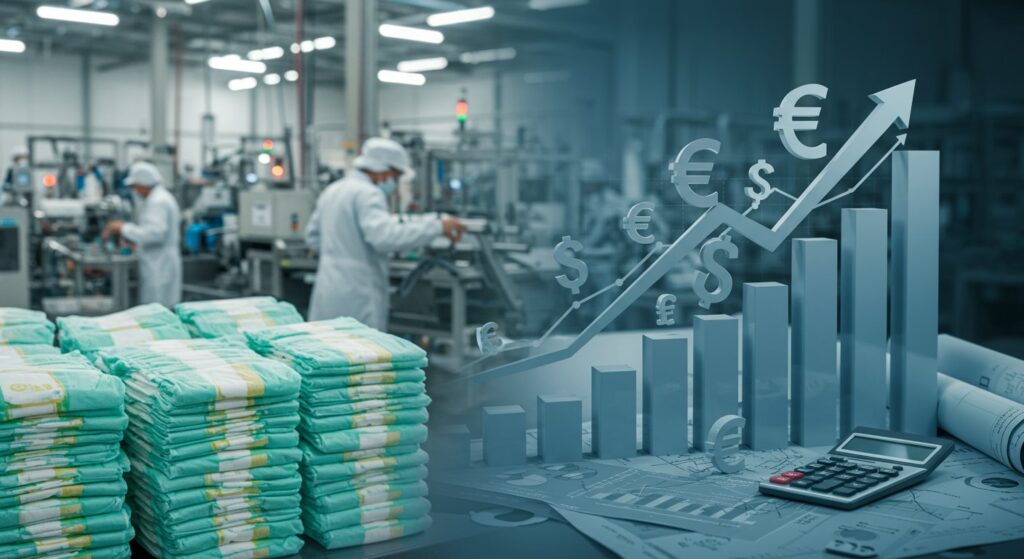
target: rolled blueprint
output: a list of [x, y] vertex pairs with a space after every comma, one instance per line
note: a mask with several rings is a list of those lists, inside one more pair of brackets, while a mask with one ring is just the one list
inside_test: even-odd
[[941, 427], [964, 442], [1024, 475], [1024, 455], [1024, 405], [966, 383], [950, 376], [938, 373], [938, 422]]
[[976, 386], [1003, 397], [1024, 404], [1024, 361], [943, 333], [938, 339], [938, 370], [970, 385]]

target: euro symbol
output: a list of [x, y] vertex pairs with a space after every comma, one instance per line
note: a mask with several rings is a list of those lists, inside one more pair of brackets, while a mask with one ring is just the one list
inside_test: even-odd
[[651, 214], [641, 215], [641, 212], [653, 212], [655, 205], [651, 202], [641, 202], [634, 205], [623, 219], [621, 226], [631, 240], [639, 244], [645, 245], [654, 242], [655, 238], [651, 235], [643, 235], [639, 232], [649, 230], [652, 217]]
[[[817, 130], [818, 124], [817, 118], [821, 111], [821, 107], [799, 107], [795, 104], [802, 98], [809, 95], [821, 100], [826, 99], [828, 88], [819, 84], [805, 84], [794, 89], [785, 96], [778, 107], [774, 108], [773, 114], [777, 119], [772, 128], [778, 132], [783, 145], [788, 152], [795, 157], [802, 160], [815, 160], [826, 156], [827, 148], [824, 142], [812, 147], [803, 144], [796, 136], [797, 131]], [[794, 118], [807, 118], [813, 120], [794, 120]]]
[[[709, 151], [717, 155], [722, 146], [718, 140], [707, 138], [701, 138], [691, 142], [682, 148], [674, 162], [669, 164], [669, 168], [673, 173], [671, 179], [683, 201], [692, 206], [704, 208], [710, 208], [718, 203], [718, 193], [714, 192], [706, 195], [698, 195], [693, 189], [693, 185], [703, 185], [708, 184], [714, 164], [713, 162], [691, 162], [692, 157], [699, 151]], [[690, 173], [709, 173], [694, 175]]]
[[745, 468], [745, 459], [741, 457], [734, 461], [728, 461], [738, 453], [742, 430], [745, 426], [745, 418], [734, 415], [725, 415], [717, 420], [710, 428], [707, 439], [713, 465], [724, 474], [736, 473]]
[[497, 334], [498, 325], [494, 322], [489, 322], [476, 329], [476, 340], [481, 353], [488, 356], [497, 354], [501, 349], [504, 344], [504, 340]]

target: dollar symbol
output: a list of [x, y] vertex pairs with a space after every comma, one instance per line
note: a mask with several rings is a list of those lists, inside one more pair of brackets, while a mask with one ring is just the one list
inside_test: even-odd
[[[738, 255], [738, 247], [727, 237], [711, 239], [702, 246], [700, 253], [702, 264], [707, 272], [702, 271], [697, 273], [694, 280], [694, 290], [700, 299], [699, 305], [708, 310], [711, 305], [722, 301], [728, 297], [731, 292], [733, 282], [730, 272], [715, 259], [716, 254], [721, 251], [725, 251], [730, 259], [735, 259]], [[709, 292], [706, 286], [706, 281], [712, 274], [717, 279], [718, 285], [715, 290]]]
[[642, 215], [641, 212], [653, 212], [655, 205], [651, 202], [641, 202], [634, 205], [623, 219], [621, 226], [631, 240], [639, 244], [650, 244], [656, 239], [651, 235], [642, 235], [639, 231], [647, 231], [650, 227], [650, 223], [652, 218], [650, 214]]
[[478, 346], [482, 354], [487, 355], [493, 355], [498, 353], [504, 344], [504, 340], [497, 334], [498, 325], [494, 322], [489, 322], [476, 329], [476, 338]]
[[745, 466], [745, 459], [741, 457], [733, 462], [728, 460], [738, 453], [742, 430], [745, 426], [745, 418], [734, 415], [725, 415], [717, 420], [710, 428], [707, 439], [708, 452], [710, 452], [713, 465], [724, 474], [732, 474], [741, 471]]
[[761, 201], [767, 198], [772, 193], [772, 187], [765, 178], [761, 176], [761, 173], [768, 174], [774, 173], [774, 167], [763, 159], [760, 159], [748, 169], [748, 178], [756, 185], [760, 187], [759, 190], [752, 187], [745, 187], [744, 193], [753, 200], [752, 204], [752, 208], [757, 209]]
[[583, 248], [580, 242], [572, 239], [570, 236], [563, 236], [562, 240], [555, 246], [554, 253], [554, 258], [558, 264], [574, 269], [577, 273], [576, 279], [571, 279], [565, 274], [557, 275], [556, 279], [560, 285], [571, 290], [572, 294], [579, 294], [581, 286], [586, 282], [588, 275], [588, 267], [586, 263], [575, 257], [575, 254], [581, 252]]
[[675, 324], [675, 303], [677, 299], [675, 295], [669, 294], [662, 294], [657, 298], [656, 307], [657, 319], [656, 326], [671, 326]]
[[[805, 96], [812, 96], [820, 100], [825, 100], [828, 91], [827, 87], [817, 84], [805, 84], [794, 89], [787, 94], [773, 111], [773, 116], [778, 117], [772, 128], [778, 132], [783, 145], [788, 152], [795, 157], [804, 160], [820, 159], [827, 154], [827, 146], [823, 142], [813, 147], [804, 144], [797, 138], [796, 131], [817, 130], [818, 123], [817, 118], [821, 111], [821, 107], [799, 107], [795, 104]], [[806, 118], [815, 120], [794, 120], [794, 118]]]
[[[707, 138], [701, 138], [691, 142], [682, 148], [674, 162], [669, 164], [669, 169], [673, 171], [672, 181], [684, 202], [695, 207], [710, 208], [718, 203], [718, 193], [716, 192], [701, 196], [693, 190], [693, 185], [703, 185], [708, 184], [714, 164], [713, 162], [691, 162], [692, 156], [701, 151], [709, 151], [717, 155], [722, 145], [718, 140]], [[709, 173], [693, 175], [694, 172]]]

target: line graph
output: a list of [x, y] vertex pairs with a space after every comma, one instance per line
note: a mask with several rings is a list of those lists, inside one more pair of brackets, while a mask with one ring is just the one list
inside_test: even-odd
[[[902, 130], [909, 127], [915, 84], [914, 79], [868, 96], [876, 105], [868, 115], [779, 220], [770, 228], [748, 217], [749, 209], [743, 213], [720, 203], [709, 208], [664, 251], [652, 250], [626, 277], [638, 270], [651, 255], [661, 251], [660, 256], [629, 285], [565, 347], [535, 354], [519, 360], [476, 372], [469, 371], [460, 379], [476, 382], [516, 373], [567, 359], [577, 352], [691, 252], [723, 226], [773, 253], [816, 208], [853, 193], [864, 182], [863, 178], [852, 188], [831, 198], [826, 197], [893, 125]], [[624, 278], [573, 305], [545, 334], [542, 341], [581, 303], [624, 283]], [[868, 176], [906, 139], [902, 133], [895, 144], [872, 168]], [[483, 364], [484, 359], [474, 363]]]

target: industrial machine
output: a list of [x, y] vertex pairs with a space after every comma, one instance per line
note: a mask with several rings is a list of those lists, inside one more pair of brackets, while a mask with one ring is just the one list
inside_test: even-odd
[[30, 300], [29, 235], [29, 211], [24, 207], [0, 207], [0, 285], [4, 285], [0, 292], [0, 307], [5, 306], [28, 308]]
[[303, 240], [305, 229], [312, 214], [316, 200], [315, 193], [309, 190], [268, 190], [252, 190], [241, 192], [239, 196], [239, 237], [242, 242], [255, 241], [269, 242], [280, 240], [286, 241]]

